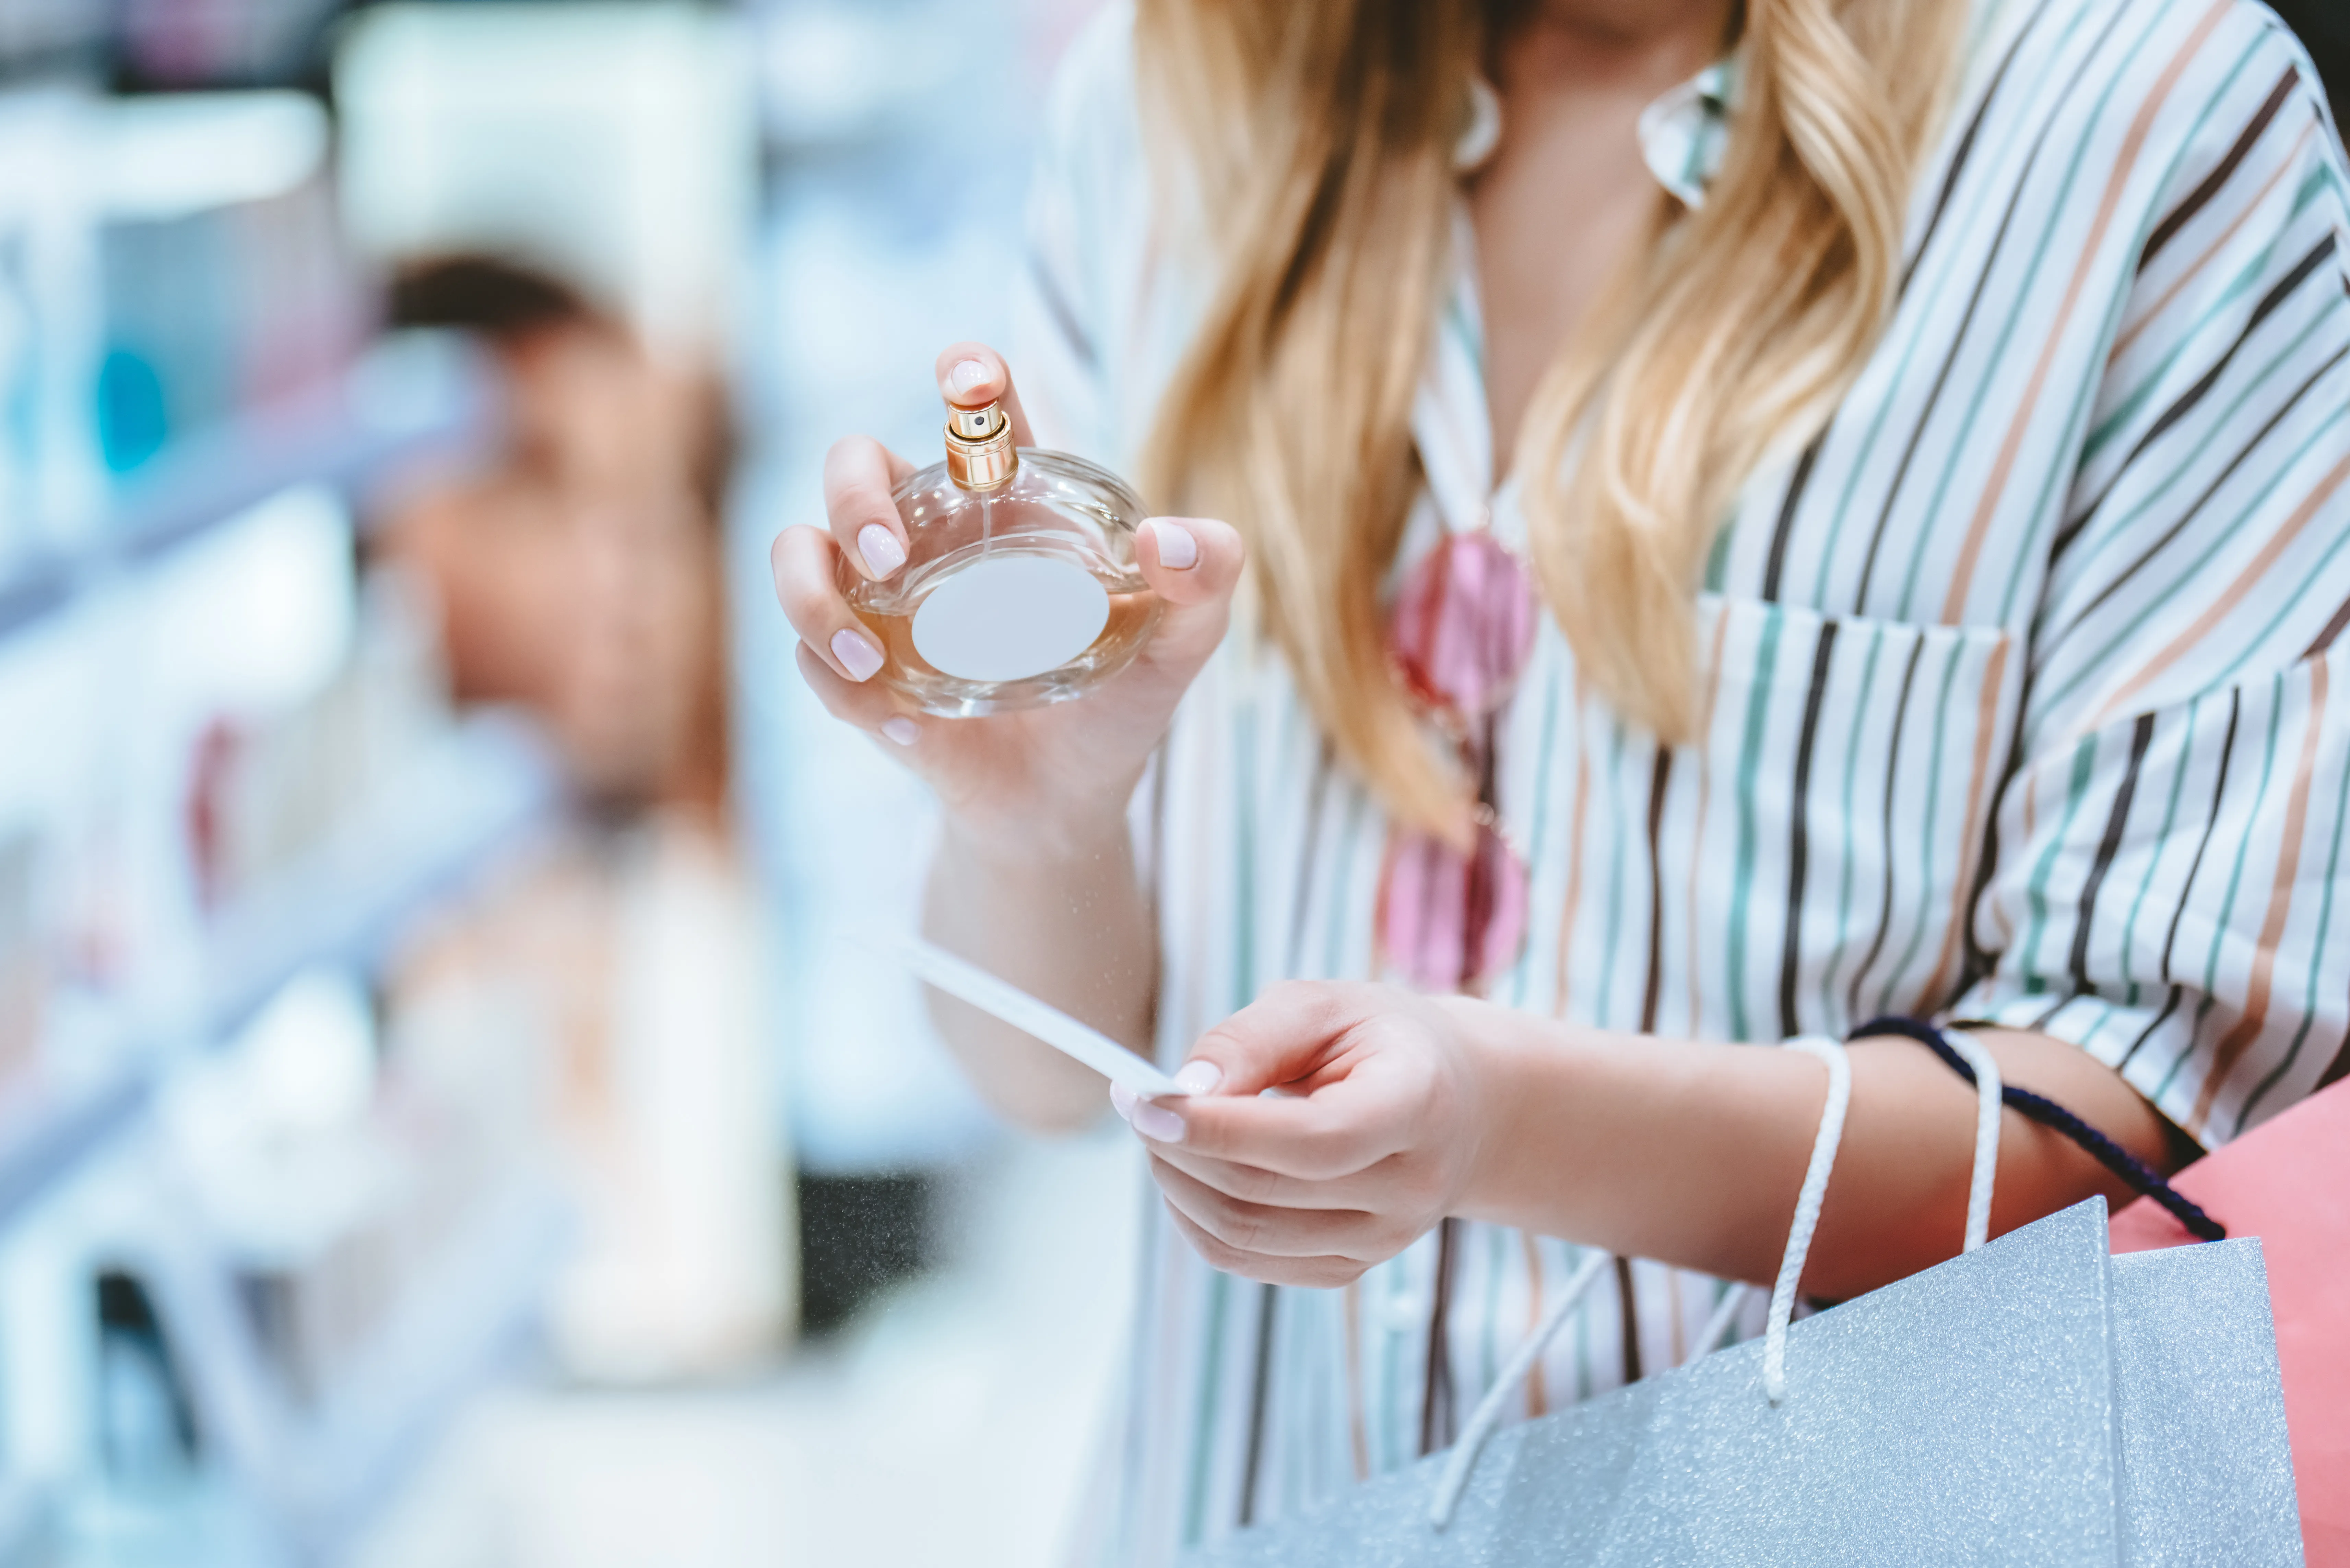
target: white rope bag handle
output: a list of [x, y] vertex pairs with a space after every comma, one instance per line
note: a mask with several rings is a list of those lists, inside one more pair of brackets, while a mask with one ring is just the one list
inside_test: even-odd
[[[1795, 1297], [1845, 1126], [1850, 1097], [1850, 1063], [1844, 1044], [1825, 1037], [1798, 1037], [1784, 1045], [1819, 1058], [1829, 1071], [1828, 1092], [1771, 1299], [1762, 1374], [1766, 1396], [1774, 1407], [1786, 1397], [1785, 1344]], [[1541, 1324], [1517, 1350], [1480, 1402], [1449, 1455], [1432, 1499], [1429, 1522], [1440, 1532], [1448, 1526], [1482, 1448], [1501, 1421], [1503, 1412], [1551, 1340], [1608, 1265], [1609, 1254], [1594, 1251], [1576, 1271]], [[1977, 1074], [1977, 1126], [1963, 1251], [1973, 1251], [1987, 1237], [1999, 1143], [2002, 1085], [1996, 1063], [1981, 1044], [1960, 1031], [1948, 1037]], [[1741, 1284], [1728, 1292], [1697, 1338], [1690, 1360], [1707, 1355], [1718, 1345], [1745, 1303], [1750, 1287]]]
[[1962, 1251], [1972, 1252], [1987, 1240], [1998, 1160], [2003, 1086], [1996, 1059], [1969, 1031], [1943, 1031], [1943, 1038], [1975, 1072], [1978, 1095], [1978, 1116], [1969, 1203]]

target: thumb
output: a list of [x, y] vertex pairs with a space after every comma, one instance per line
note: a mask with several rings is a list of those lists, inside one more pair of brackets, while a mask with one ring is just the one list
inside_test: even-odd
[[1359, 1020], [1356, 1010], [1347, 1004], [1345, 987], [1314, 982], [1285, 982], [1202, 1035], [1176, 1075], [1177, 1081], [1192, 1093], [1253, 1096], [1264, 1090], [1309, 1078], [1327, 1064], [1341, 1040]]
[[1159, 596], [1165, 607], [1159, 625], [1144, 651], [1143, 659], [1186, 680], [1213, 651], [1224, 635], [1246, 554], [1238, 531], [1219, 520], [1159, 516], [1146, 521], [1138, 532], [1137, 555], [1143, 576]]

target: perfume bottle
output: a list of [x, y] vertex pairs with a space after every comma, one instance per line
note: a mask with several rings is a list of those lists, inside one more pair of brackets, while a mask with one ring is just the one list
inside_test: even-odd
[[1008, 420], [999, 403], [951, 410], [945, 433], [946, 458], [908, 477], [892, 494], [907, 534], [907, 562], [890, 579], [869, 581], [844, 558], [839, 567], [842, 592], [885, 651], [879, 680], [927, 712], [957, 718], [1034, 707], [1082, 696], [1132, 661], [1157, 623], [1161, 605], [1136, 564], [1136, 531], [1145, 514], [1139, 497], [1116, 476], [1078, 458], [1052, 451], [1014, 448]]

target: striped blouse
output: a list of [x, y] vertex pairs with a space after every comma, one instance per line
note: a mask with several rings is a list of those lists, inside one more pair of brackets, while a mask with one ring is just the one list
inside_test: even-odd
[[[1491, 997], [1582, 1024], [1722, 1042], [1834, 1034], [1885, 1011], [1987, 1021], [2076, 1042], [2205, 1144], [2222, 1142], [2350, 1069], [2350, 907], [2334, 926], [2350, 787], [2345, 628], [2350, 621], [2350, 211], [2340, 145], [2303, 53], [2267, 10], [2247, 0], [1981, 0], [1945, 139], [1918, 182], [1900, 307], [1825, 432], [1754, 475], [1711, 555], [1697, 605], [1705, 720], [1697, 743], [1667, 749], [1609, 711], [1547, 623], [1499, 735], [1499, 810], [1533, 872], [1532, 936]], [[1440, 1448], [1579, 1259], [1570, 1241], [1453, 1221], [1340, 1292], [1270, 1288], [1200, 1263], [1152, 1202], [1128, 1395], [1091, 1559], [1149, 1565]], [[1240, 629], [1200, 679], [1139, 801], [1164, 950], [1158, 1047], [1167, 1060], [1280, 978], [1375, 976], [1374, 901], [1388, 824], [1327, 745], [1274, 654]], [[1033, 208], [1028, 323], [1015, 370], [1045, 440], [1128, 467], [1201, 304], [1206, 275], [1157, 222], [1134, 106], [1129, 15], [1114, 9], [1064, 67]], [[1458, 287], [1440, 323], [1414, 423], [1427, 482], [1405, 535], [1406, 561], [1450, 528], [1523, 529], [1508, 489], [1497, 495], [1480, 361], [1482, 336], [1464, 223]], [[1728, 1285], [1644, 1260], [1586, 1299], [1526, 1390], [1532, 1415], [1680, 1361]], [[1643, 128], [1667, 187], [1699, 201], [1734, 82], [1720, 75], [1659, 105]]]

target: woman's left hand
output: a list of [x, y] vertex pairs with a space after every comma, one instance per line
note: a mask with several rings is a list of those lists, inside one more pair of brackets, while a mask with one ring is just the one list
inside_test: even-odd
[[1114, 1087], [1112, 1101], [1147, 1143], [1151, 1171], [1182, 1233], [1211, 1266], [1267, 1282], [1319, 1287], [1342, 1286], [1404, 1248], [1462, 1204], [1492, 1123], [1489, 1074], [1454, 1004], [1388, 987], [1358, 983], [1284, 983], [1203, 1036], [1178, 1076], [1193, 1096], [1139, 1101]]

